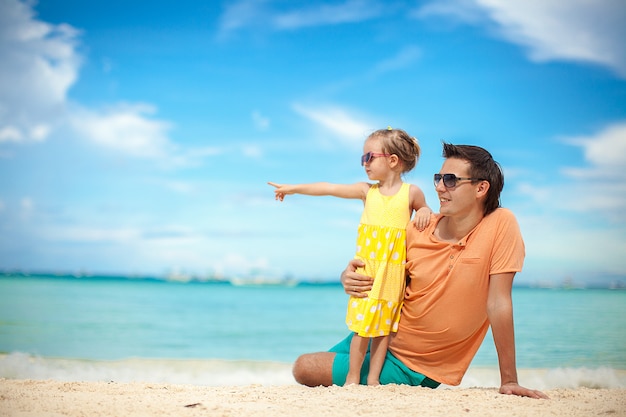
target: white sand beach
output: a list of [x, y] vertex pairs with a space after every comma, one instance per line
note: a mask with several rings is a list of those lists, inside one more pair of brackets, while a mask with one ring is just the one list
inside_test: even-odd
[[591, 389], [587, 388], [546, 390], [550, 400], [539, 400], [498, 394], [496, 388], [474, 388], [436, 389], [391, 385], [372, 387], [363, 386], [310, 388], [298, 385], [280, 386], [255, 385], [210, 387], [206, 386], [140, 383], [92, 382], [67, 382], [52, 380], [24, 380], [0, 379], [0, 415], [12, 417], [83, 416], [191, 416], [349, 416], [414, 415], [443, 416], [570, 416], [626, 416], [626, 389]]

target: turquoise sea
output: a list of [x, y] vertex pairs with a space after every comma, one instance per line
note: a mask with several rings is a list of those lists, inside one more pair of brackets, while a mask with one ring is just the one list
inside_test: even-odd
[[[201, 385], [292, 384], [291, 363], [302, 353], [326, 350], [347, 335], [344, 319], [346, 297], [339, 284], [235, 285], [229, 282], [173, 282], [164, 280], [105, 277], [84, 277], [0, 275], [0, 378], [54, 379], [72, 381], [138, 381], [197, 384]], [[521, 383], [539, 389], [587, 387], [626, 387], [626, 291], [602, 289], [548, 289], [515, 287], [514, 296], [518, 367]], [[461, 386], [499, 386], [497, 360], [492, 340], [489, 333]]]

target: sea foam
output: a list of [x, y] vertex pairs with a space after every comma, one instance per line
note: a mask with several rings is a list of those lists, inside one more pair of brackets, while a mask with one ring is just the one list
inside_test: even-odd
[[[266, 385], [291, 385], [296, 384], [291, 373], [291, 364], [283, 362], [197, 359], [154, 359], [136, 358], [108, 361], [40, 357], [18, 352], [0, 355], [0, 378], [71, 381], [142, 382], [212, 386], [239, 386], [255, 384]], [[582, 387], [591, 388], [626, 388], [626, 371], [605, 367], [590, 368], [522, 369], [518, 370], [520, 384], [536, 389], [544, 390], [562, 388], [574, 389]], [[463, 388], [476, 387], [499, 387], [499, 374], [497, 368], [470, 367], [459, 387]], [[444, 389], [455, 387], [443, 386]]]
[[111, 361], [56, 358], [47, 358], [17, 352], [0, 356], [0, 378], [73, 381], [145, 382], [218, 386], [260, 384], [265, 385], [282, 385], [295, 384], [291, 371], [291, 364], [277, 362], [263, 361], [168, 359], [131, 358]]

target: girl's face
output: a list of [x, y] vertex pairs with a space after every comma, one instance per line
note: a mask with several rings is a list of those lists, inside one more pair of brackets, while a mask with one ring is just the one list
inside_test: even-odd
[[390, 169], [387, 158], [390, 156], [383, 153], [381, 141], [375, 138], [370, 138], [364, 142], [362, 163], [369, 179], [375, 181], [379, 181], [385, 178]]

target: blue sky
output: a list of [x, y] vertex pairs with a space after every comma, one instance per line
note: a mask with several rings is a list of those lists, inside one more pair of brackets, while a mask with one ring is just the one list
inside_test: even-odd
[[359, 163], [364, 138], [372, 131], [389, 125], [404, 129], [419, 139], [424, 155], [406, 180], [424, 189], [430, 207], [439, 210], [431, 178], [441, 165], [441, 141], [485, 146], [505, 168], [505, 189], [501, 203], [517, 214], [527, 246], [525, 269], [516, 279], [521, 282], [591, 281], [626, 276], [626, 47], [626, 4], [621, 0], [515, 0], [379, 1], [375, 0], [309, 1], [89, 1], [63, 0], [32, 2], [0, 0], [0, 269], [160, 275], [172, 272], [243, 274], [255, 269], [307, 279], [335, 279], [353, 255], [361, 202], [323, 197], [290, 196], [282, 203], [276, 202], [267, 181], [283, 183], [323, 181], [346, 183], [368, 180]]

